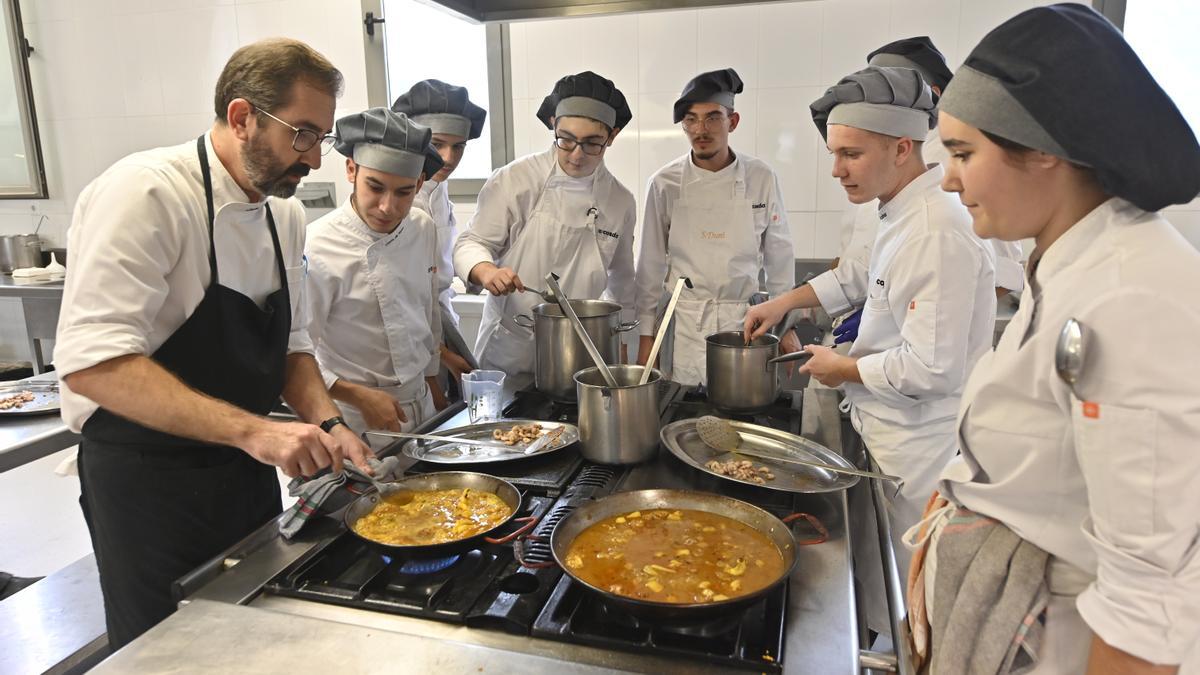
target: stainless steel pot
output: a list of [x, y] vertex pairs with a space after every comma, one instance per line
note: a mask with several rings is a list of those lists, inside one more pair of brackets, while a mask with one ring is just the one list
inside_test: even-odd
[[0, 235], [0, 273], [10, 274], [16, 269], [42, 266], [42, 254], [40, 238], [35, 234], [25, 234], [23, 235]]
[[753, 339], [750, 345], [746, 345], [741, 331], [726, 331], [712, 334], [706, 337], [706, 367], [708, 400], [717, 409], [732, 412], [752, 412], [767, 408], [775, 401], [779, 393], [778, 365], [768, 362], [779, 354], [779, 338], [769, 334]]
[[652, 459], [657, 453], [660, 424], [659, 415], [658, 383], [662, 378], [661, 371], [653, 370], [647, 384], [638, 384], [644, 368], [634, 365], [613, 365], [610, 370], [620, 386], [613, 388], [607, 387], [597, 367], [582, 369], [574, 375], [578, 398], [578, 426], [580, 431], [581, 453], [585, 459], [602, 464], [634, 464]]
[[[573, 401], [577, 395], [573, 377], [576, 372], [594, 365], [585, 347], [557, 303], [543, 303], [534, 307], [532, 317], [523, 313], [513, 318], [520, 325], [532, 329], [535, 335], [535, 362], [534, 379], [536, 389], [558, 400]], [[611, 364], [620, 360], [620, 334], [632, 330], [639, 322], [620, 322], [621, 305], [612, 302], [588, 299], [574, 299], [569, 302], [606, 363]]]

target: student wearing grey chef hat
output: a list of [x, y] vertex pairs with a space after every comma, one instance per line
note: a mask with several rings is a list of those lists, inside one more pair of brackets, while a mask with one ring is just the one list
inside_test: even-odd
[[[731, 147], [730, 138], [742, 120], [734, 101], [745, 85], [732, 67], [699, 74], [687, 83], [673, 107], [673, 118], [689, 142], [691, 150], [659, 169], [649, 180], [645, 202], [637, 276], [637, 304], [640, 333], [638, 363], [646, 363], [666, 296], [677, 277], [689, 277], [694, 289], [679, 299], [660, 363], [671, 379], [687, 386], [706, 383], [706, 337], [713, 333], [738, 329], [751, 297], [760, 292], [760, 277], [768, 294], [776, 296], [793, 288], [795, 275], [794, 254], [780, 182], [774, 171], [763, 161]], [[788, 330], [782, 343], [795, 351], [800, 346], [794, 332]]]
[[[786, 295], [750, 309], [745, 324], [746, 334], [762, 334], [792, 308], [821, 306], [833, 316], [859, 306], [864, 308], [858, 336], [846, 356], [816, 344], [805, 348], [814, 355], [802, 369], [824, 384], [841, 387], [850, 406], [851, 421], [882, 471], [904, 478], [904, 486], [888, 506], [893, 518], [894, 548], [903, 574], [910, 558], [898, 537], [917, 521], [941, 471], [956, 451], [955, 418], [966, 378], [976, 362], [991, 347], [996, 303], [992, 254], [971, 230], [969, 213], [958, 200], [941, 189], [944, 167], [923, 162], [921, 145], [933, 122], [934, 106], [931, 90], [915, 69], [870, 66], [844, 78], [810, 105], [813, 120], [834, 158], [832, 172], [854, 204], [869, 204], [879, 212], [879, 235], [868, 260], [851, 258]], [[879, 553], [872, 537], [861, 537], [855, 551], [868, 599], [868, 626], [881, 633], [890, 633], [878, 564], [865, 562]]]
[[430, 143], [432, 131], [403, 114], [380, 107], [338, 119], [336, 149], [346, 157], [346, 175], [354, 190], [340, 208], [310, 224], [305, 249], [308, 267], [306, 288], [311, 312], [310, 332], [325, 381], [334, 399], [341, 403], [345, 421], [357, 434], [369, 430], [403, 431], [425, 421], [446, 404], [436, 378], [442, 327], [437, 299], [437, 235], [432, 218], [411, 206], [424, 181], [443, 167], [441, 158]]
[[457, 386], [462, 374], [477, 367], [474, 357], [458, 329], [459, 318], [451, 303], [455, 293], [451, 286], [454, 274], [452, 253], [454, 242], [459, 233], [448, 181], [463, 159], [468, 143], [483, 135], [487, 112], [470, 100], [468, 89], [433, 79], [427, 79], [418, 82], [394, 101], [391, 108], [430, 128], [432, 132], [431, 142], [444, 162], [442, 169], [427, 178], [414, 201], [414, 207], [427, 213], [436, 223], [440, 257], [438, 263], [439, 301], [443, 325], [444, 344], [439, 348], [439, 358], [445, 368], [449, 387]]
[[456, 273], [465, 280], [482, 285], [489, 291], [474, 351], [482, 367], [511, 374], [533, 374], [535, 357], [533, 331], [513, 320], [517, 315], [526, 314], [543, 301], [541, 295], [526, 291], [526, 285], [544, 289], [546, 273], [558, 273], [563, 291], [572, 299], [609, 299], [622, 306], [622, 320], [633, 318], [633, 233], [636, 222], [635, 201], [630, 191], [609, 171], [604, 160], [616, 138], [633, 117], [624, 95], [612, 81], [589, 70], [560, 78], [538, 108], [536, 116], [552, 133], [552, 142], [544, 151], [522, 157], [495, 171], [479, 193], [477, 208], [467, 230], [455, 241], [454, 258]]

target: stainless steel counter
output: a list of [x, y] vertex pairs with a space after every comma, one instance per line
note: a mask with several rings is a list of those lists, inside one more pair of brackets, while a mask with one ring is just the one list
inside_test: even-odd
[[64, 287], [64, 280], [50, 281], [32, 281], [16, 280], [10, 275], [0, 274], [0, 297], [27, 298], [61, 300]]
[[[76, 444], [81, 440], [79, 435], [71, 432], [58, 414], [49, 414], [34, 416], [14, 416], [0, 419], [0, 473], [10, 470]], [[28, 378], [29, 381], [55, 380], [57, 376], [52, 373]]]
[[[292, 542], [280, 539], [271, 523], [234, 548], [225, 561], [225, 570], [195, 593], [178, 612], [98, 666], [97, 672], [137, 672], [175, 670], [182, 664], [197, 672], [264, 672], [336, 670], [352, 672], [393, 672], [399, 669], [456, 672], [585, 673], [607, 671], [670, 673], [717, 672], [721, 669], [703, 662], [613, 651], [493, 631], [258, 593], [263, 584], [340, 527], [331, 517], [311, 524]], [[788, 673], [858, 673], [858, 646], [849, 541], [846, 529], [846, 494], [806, 496], [801, 506], [821, 518], [831, 533], [826, 543], [798, 548], [798, 564], [790, 581], [784, 661]], [[638, 467], [627, 476], [619, 491], [663, 486], [719, 491], [718, 479], [689, 470], [664, 451], [655, 461]], [[807, 389], [804, 394], [802, 433], [836, 449], [841, 447], [841, 425], [836, 392]], [[441, 426], [453, 426], [463, 422], [457, 416]]]
[[29, 358], [35, 373], [45, 373], [47, 363], [42, 352], [42, 341], [54, 339], [61, 308], [63, 289], [63, 281], [48, 281], [26, 282], [15, 280], [9, 275], [0, 275], [0, 298], [11, 298], [19, 303], [20, 321], [24, 324]]

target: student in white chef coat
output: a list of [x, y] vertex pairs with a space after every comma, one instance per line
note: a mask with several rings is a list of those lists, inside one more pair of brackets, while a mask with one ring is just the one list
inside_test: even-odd
[[452, 254], [458, 231], [448, 187], [448, 180], [462, 160], [469, 141], [481, 137], [486, 119], [486, 111], [470, 101], [467, 89], [429, 78], [416, 83], [392, 103], [392, 110], [408, 115], [410, 119], [431, 129], [433, 146], [443, 161], [443, 167], [424, 182], [412, 205], [432, 217], [437, 227], [439, 256], [438, 265], [439, 299], [445, 342], [439, 349], [439, 357], [454, 381], [473, 368], [474, 358], [458, 330], [459, 318], [450, 303], [456, 292], [450, 287], [454, 274]]
[[[942, 54], [926, 35], [893, 41], [867, 55], [867, 65], [910, 68], [919, 72], [931, 89], [935, 105], [953, 76]], [[868, 261], [879, 230], [879, 218], [876, 203], [853, 205], [846, 213], [848, 236], [839, 255], [839, 260], [854, 256]], [[993, 239], [987, 240], [995, 255], [995, 283], [998, 296], [1021, 292], [1024, 285], [1024, 272], [1021, 262], [1023, 255], [1020, 243]], [[942, 144], [936, 126], [928, 132], [922, 147], [923, 160], [928, 164], [945, 164], [949, 156]], [[835, 343], [851, 342], [856, 338], [862, 310], [858, 309], [835, 329]]]
[[[637, 309], [641, 335], [637, 363], [644, 364], [652, 347], [661, 301], [679, 276], [688, 276], [695, 287], [680, 297], [670, 331], [671, 364], [663, 364], [671, 379], [687, 386], [706, 382], [706, 336], [718, 331], [739, 330], [751, 295], [760, 290], [760, 276], [764, 277], [767, 292], [773, 297], [790, 290], [794, 284], [794, 251], [778, 178], [767, 163], [730, 148], [729, 137], [741, 123], [735, 108], [735, 95], [743, 90], [742, 79], [730, 68], [700, 74], [688, 82], [673, 109], [674, 123], [680, 123], [692, 149], [651, 176], [645, 202], [637, 275]], [[793, 352], [800, 347], [793, 331], [786, 332], [785, 345]]]
[[[291, 476], [312, 475], [327, 467], [339, 472], [346, 456], [368, 472], [368, 450], [344, 424], [320, 377], [305, 323], [303, 248], [305, 219], [302, 204], [291, 198], [301, 178], [321, 165], [343, 80], [340, 72], [318, 52], [295, 40], [275, 39], [246, 45], [232, 55], [217, 79], [214, 122], [210, 130], [181, 145], [139, 152], [122, 159], [89, 184], [79, 196], [69, 233], [70, 256], [53, 360], [62, 381], [62, 415], [69, 428], [83, 435], [79, 449], [80, 503], [91, 536], [103, 594], [109, 647], [118, 649], [174, 611], [171, 583], [228, 548], [281, 513], [277, 466]], [[282, 396], [303, 421], [281, 422], [266, 417]]]
[[[1028, 551], [1045, 555], [1034, 573], [1039, 592], [995, 639], [1002, 645], [1017, 644], [1034, 628], [1042, 634], [1033, 673], [1167, 673], [1200, 671], [1200, 371], [1194, 348], [1200, 332], [1200, 255], [1157, 210], [1194, 199], [1200, 191], [1200, 149], [1193, 130], [1117, 30], [1091, 8], [1072, 3], [1028, 10], [994, 29], [970, 53], [940, 102], [941, 135], [952, 156], [943, 185], [967, 204], [979, 235], [1012, 240], [1034, 237], [1025, 296], [995, 351], [981, 359], [964, 390], [957, 431], [962, 453], [945, 471], [940, 489], [950, 508], [935, 511], [932, 550], [923, 551], [926, 565], [909, 579], [925, 587], [908, 600], [933, 612], [932, 655], [936, 673], [954, 670], [944, 662], [961, 650], [988, 652], [978, 635], [958, 636], [951, 646], [936, 627], [954, 621], [958, 595], [969, 590], [943, 580], [947, 549], [962, 559], [963, 522], [1012, 530]], [[1056, 343], [1065, 323], [1072, 318], [1082, 324], [1085, 336], [1080, 377], [1072, 387], [1056, 374]]]
[[459, 276], [489, 290], [475, 350], [481, 368], [500, 370], [510, 374], [533, 373], [534, 347], [532, 331], [513, 322], [514, 315], [528, 312], [543, 301], [537, 294], [525, 291], [525, 283], [544, 291], [546, 273], [558, 273], [563, 292], [572, 299], [604, 298], [622, 304], [622, 320], [632, 320], [634, 295], [633, 237], [636, 218], [634, 195], [607, 170], [603, 160], [606, 151], [633, 116], [623, 95], [611, 81], [589, 71], [560, 78], [537, 112], [538, 119], [554, 132], [553, 145], [545, 152], [520, 158], [493, 173], [480, 192], [477, 209], [467, 230], [459, 237], [454, 250], [455, 269]]
[[441, 160], [430, 144], [432, 130], [382, 106], [337, 120], [337, 150], [346, 157], [347, 179], [355, 189], [342, 206], [311, 224], [305, 248], [311, 314], [310, 331], [323, 375], [333, 397], [341, 403], [346, 423], [358, 433], [368, 430], [407, 431], [427, 420], [445, 401], [436, 378], [442, 325], [437, 300], [437, 231], [430, 216], [411, 207], [425, 176], [441, 169]]
[[[904, 487], [890, 504], [896, 554], [902, 573], [908, 568], [908, 557], [898, 535], [916, 523], [942, 469], [955, 453], [954, 422], [963, 385], [973, 365], [991, 346], [996, 302], [992, 258], [984, 243], [971, 231], [969, 213], [954, 197], [941, 189], [943, 169], [923, 162], [919, 139], [924, 138], [934, 109], [929, 88], [915, 70], [873, 66], [846, 77], [811, 105], [812, 115], [834, 157], [833, 172], [854, 202], [878, 201], [881, 229], [867, 266], [852, 258], [795, 290], [750, 309], [744, 323], [748, 338], [762, 334], [792, 309], [819, 305], [832, 315], [860, 304], [865, 306], [859, 336], [846, 357], [824, 346], [805, 346], [814, 356], [801, 368], [827, 386], [842, 386], [853, 424], [882, 471], [904, 478]], [[870, 605], [868, 619], [872, 629], [889, 632], [882, 604]], [[858, 537], [867, 546], [857, 552], [859, 559], [875, 548], [874, 537]], [[872, 578], [879, 565], [862, 563], [864, 581]], [[870, 598], [882, 598], [882, 586]]]

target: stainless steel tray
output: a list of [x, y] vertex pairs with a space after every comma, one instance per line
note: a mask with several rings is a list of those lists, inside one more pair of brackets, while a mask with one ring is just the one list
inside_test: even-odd
[[[726, 480], [778, 491], [804, 493], [819, 493], [843, 490], [857, 484], [859, 477], [816, 468], [741, 456], [716, 450], [704, 443], [696, 432], [694, 419], [684, 419], [665, 425], [660, 432], [660, 440], [680, 460], [702, 471]], [[767, 427], [734, 420], [729, 421], [741, 435], [743, 446], [759, 452], [824, 463], [845, 468], [854, 468], [847, 460], [824, 446], [799, 436]], [[745, 459], [769, 467], [776, 478], [761, 484], [715, 473], [704, 465], [711, 460], [723, 462], [731, 459]]]
[[529, 444], [513, 444], [511, 453], [500, 449], [468, 446], [460, 443], [412, 440], [405, 442], [401, 449], [402, 454], [417, 460], [441, 464], [479, 464], [512, 461], [543, 456], [565, 448], [579, 440], [579, 431], [576, 426], [568, 423], [521, 419], [504, 419], [493, 422], [481, 423], [449, 429], [438, 430], [437, 435], [461, 437], [467, 439], [493, 440], [493, 430], [507, 431], [515, 425], [537, 423], [549, 432], [560, 427], [564, 429], [559, 437], [536, 452], [528, 455], [522, 453]]
[[35, 399], [18, 407], [0, 410], [0, 419], [8, 417], [30, 416], [54, 414], [60, 412], [60, 401], [58, 383], [53, 381], [35, 381], [0, 382], [0, 398], [10, 396], [23, 391], [28, 391], [33, 394]]

